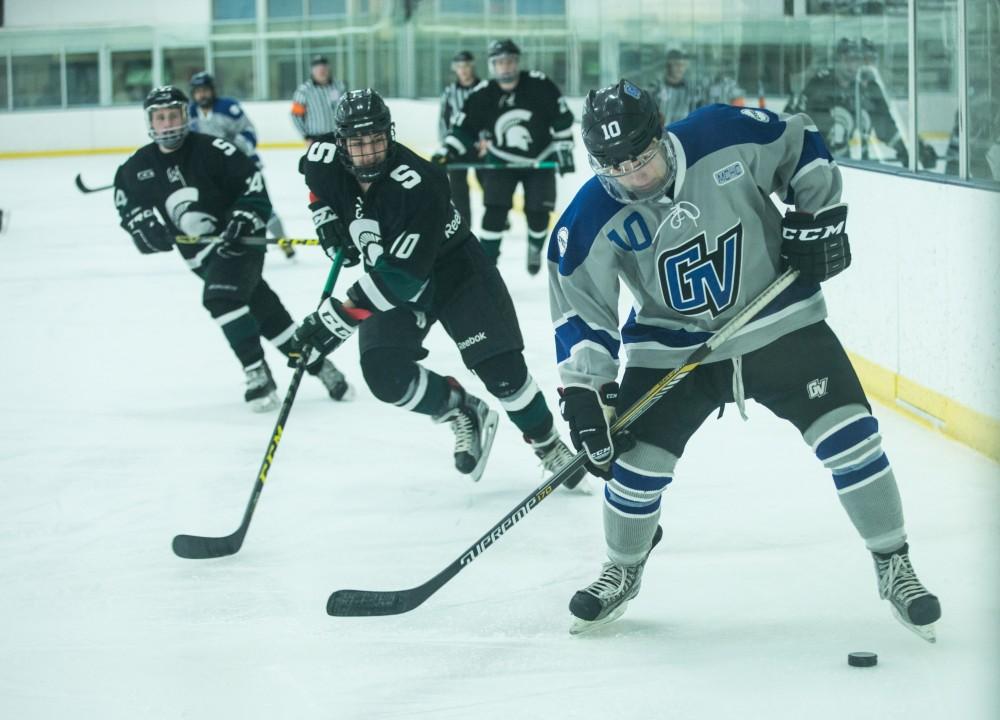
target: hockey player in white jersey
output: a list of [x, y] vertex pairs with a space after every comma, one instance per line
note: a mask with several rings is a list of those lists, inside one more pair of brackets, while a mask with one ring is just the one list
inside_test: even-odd
[[[625, 79], [587, 96], [581, 129], [595, 176], [583, 186], [555, 226], [548, 249], [551, 306], [563, 392], [561, 407], [576, 446], [587, 451], [593, 469], [607, 479], [603, 512], [608, 558], [597, 581], [573, 595], [574, 633], [617, 619], [638, 591], [646, 558], [663, 533], [658, 526], [661, 499], [688, 440], [710, 413], [733, 401], [744, 415], [744, 400], [752, 398], [795, 426], [833, 477], [841, 504], [874, 558], [879, 591], [905, 626], [932, 642], [940, 602], [919, 582], [910, 562], [898, 489], [867, 400], [845, 352], [825, 321], [826, 311], [820, 284], [850, 266], [840, 172], [808, 117], [717, 104], [703, 108], [663, 130], [651, 95]], [[796, 282], [630, 426], [631, 446], [616, 455], [607, 416], [632, 404], [790, 266], [801, 271]], [[617, 311], [620, 281], [634, 297], [634, 308], [621, 328]], [[795, 208], [782, 216], [769, 197], [774, 192]], [[628, 361], [618, 389], [619, 351], [624, 344]]]
[[[257, 137], [255, 128], [238, 101], [233, 98], [217, 96], [213, 75], [203, 71], [193, 75], [190, 81], [191, 99], [188, 116], [191, 130], [197, 132], [223, 138], [234, 145], [257, 165], [258, 169], [262, 169], [263, 164], [257, 153]], [[273, 211], [267, 223], [267, 231], [275, 238], [285, 237], [282, 223], [277, 214]], [[292, 245], [282, 245], [281, 248], [287, 258], [291, 258], [296, 254]]]

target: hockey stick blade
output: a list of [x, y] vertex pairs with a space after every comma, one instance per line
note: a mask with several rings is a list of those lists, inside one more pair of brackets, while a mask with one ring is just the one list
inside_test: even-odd
[[[500, 539], [505, 533], [586, 463], [587, 455], [582, 450], [574, 456], [573, 460], [557, 472], [496, 524], [462, 555], [437, 575], [422, 585], [399, 591], [338, 590], [331, 594], [327, 602], [327, 613], [332, 616], [348, 617], [396, 615], [408, 612], [419, 606]], [[796, 280], [799, 274], [797, 270], [786, 270], [745, 307], [732, 317], [708, 340], [691, 353], [683, 364], [669, 372], [617, 418], [610, 429], [614, 439], [627, 430], [630, 425], [664, 395], [698, 367], [712, 352], [746, 325]]]
[[[186, 559], [205, 559], [221, 557], [236, 554], [240, 549], [247, 532], [280, 442], [284, 432], [284, 426], [289, 416], [303, 376], [306, 370], [306, 358], [309, 354], [306, 346], [301, 355], [278, 414], [277, 419], [255, 480], [252, 492], [239, 527], [231, 535], [219, 537], [184, 535], [176, 535], [172, 542], [173, 552], [179, 557]], [[337, 252], [327, 278], [322, 297], [326, 299], [332, 294], [333, 288], [343, 262], [343, 248]]]
[[224, 537], [208, 537], [182, 534], [174, 537], [172, 544], [173, 552], [179, 557], [187, 559], [206, 559], [223, 557], [235, 554], [240, 550], [246, 531], [241, 527], [240, 531]]
[[75, 183], [80, 192], [87, 194], [101, 191], [113, 188], [113, 184], [104, 185], [91, 188], [86, 186], [83, 182], [81, 174], [77, 174], [75, 178]]
[[418, 607], [490, 547], [502, 538], [507, 531], [534, 509], [568, 478], [573, 476], [587, 461], [587, 455], [581, 451], [566, 465], [524, 499], [444, 570], [426, 582], [416, 587], [399, 591], [338, 590], [331, 594], [327, 603], [327, 615], [342, 617], [383, 616], [407, 613]]

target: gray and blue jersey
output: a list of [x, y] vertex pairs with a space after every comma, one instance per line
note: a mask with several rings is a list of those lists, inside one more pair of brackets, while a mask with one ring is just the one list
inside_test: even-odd
[[234, 144], [242, 152], [253, 160], [258, 161], [256, 153], [257, 137], [254, 127], [244, 112], [239, 102], [232, 98], [220, 97], [215, 100], [211, 109], [206, 112], [201, 110], [196, 103], [191, 102], [189, 108], [190, 127], [192, 131], [223, 138]]
[[[622, 348], [629, 366], [669, 369], [679, 366], [689, 354], [758, 295], [780, 274], [781, 213], [771, 199], [772, 193], [798, 209], [813, 212], [840, 201], [841, 175], [811, 120], [804, 114], [781, 116], [771, 111], [714, 104], [666, 127], [664, 141], [670, 143], [678, 160], [671, 201], [624, 204], [611, 199], [595, 176], [582, 187], [554, 227], [548, 249], [550, 304], [555, 330], [557, 358], [563, 385], [596, 388], [617, 378]], [[711, 357], [709, 361], [724, 360], [756, 350], [793, 331], [826, 318], [826, 306], [819, 286], [796, 282]], [[619, 294], [623, 283], [631, 297], [633, 307], [622, 325], [619, 316]]]

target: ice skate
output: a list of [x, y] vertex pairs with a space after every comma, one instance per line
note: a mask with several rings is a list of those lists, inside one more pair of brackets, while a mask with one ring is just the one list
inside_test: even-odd
[[498, 422], [498, 414], [483, 401], [467, 393], [454, 378], [448, 377], [448, 382], [451, 387], [447, 410], [432, 418], [437, 423], [449, 422], [455, 435], [454, 459], [456, 468], [462, 473], [469, 475], [474, 482], [478, 482], [484, 470], [492, 445]]
[[277, 393], [277, 388], [266, 361], [262, 360], [245, 369], [246, 381], [245, 400], [254, 412], [267, 412], [275, 409], [280, 405]]
[[936, 633], [934, 624], [941, 616], [940, 601], [925, 588], [917, 577], [908, 557], [908, 544], [904, 544], [901, 548], [891, 554], [872, 553], [878, 580], [880, 597], [889, 601], [894, 615], [899, 622], [917, 635], [931, 643], [936, 642]]
[[[554, 475], [574, 459], [575, 455], [560, 438], [554, 427], [546, 437], [538, 440], [525, 439], [530, 443], [534, 452], [541, 462], [544, 472], [549, 475]], [[567, 490], [587, 495], [593, 494], [593, 490], [588, 478], [586, 467], [581, 467], [561, 484]]]
[[529, 241], [528, 243], [526, 267], [528, 274], [533, 276], [539, 273], [541, 266], [542, 245], [535, 245]]
[[331, 399], [338, 401], [347, 401], [353, 399], [353, 390], [349, 385], [345, 377], [328, 358], [324, 358], [318, 370], [315, 375], [326, 388]]
[[570, 611], [576, 618], [570, 628], [570, 633], [575, 635], [583, 633], [612, 622], [623, 615], [630, 600], [639, 593], [644, 566], [649, 554], [662, 538], [662, 528], [657, 526], [650, 549], [640, 563], [630, 566], [625, 566], [612, 562], [605, 563], [599, 578], [588, 587], [575, 593], [569, 604]]

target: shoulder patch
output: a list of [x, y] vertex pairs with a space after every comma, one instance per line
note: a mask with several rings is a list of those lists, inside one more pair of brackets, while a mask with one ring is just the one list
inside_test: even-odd
[[714, 178], [715, 182], [718, 186], [722, 186], [731, 182], [744, 175], [744, 167], [740, 161], [736, 161], [714, 172]]
[[569, 234], [569, 229], [565, 226], [563, 226], [558, 229], [556, 237], [560, 256], [564, 256], [568, 246]]
[[751, 108], [743, 108], [740, 112], [744, 115], [760, 122], [766, 123], [770, 121], [770, 117], [765, 113], [763, 111]]
[[230, 105], [228, 109], [229, 113], [234, 116], [238, 116], [242, 113], [239, 105], [235, 104]]

